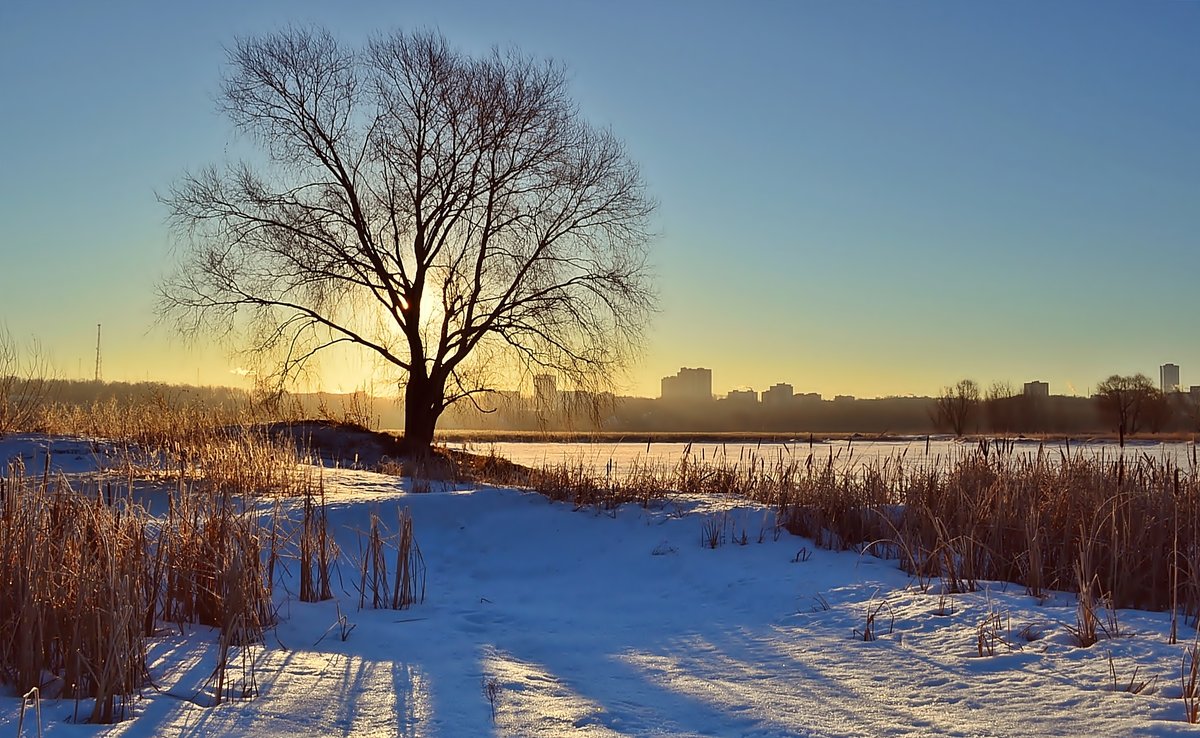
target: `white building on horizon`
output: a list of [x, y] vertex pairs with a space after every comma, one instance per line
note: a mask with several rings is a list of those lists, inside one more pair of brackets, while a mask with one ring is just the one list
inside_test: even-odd
[[1180, 369], [1178, 365], [1172, 363], [1168, 363], [1160, 366], [1160, 387], [1163, 394], [1172, 393], [1180, 392]]
[[1027, 397], [1036, 397], [1045, 398], [1049, 397], [1049, 387], [1048, 383], [1041, 381], [1033, 381], [1024, 383], [1023, 388], [1023, 395]]

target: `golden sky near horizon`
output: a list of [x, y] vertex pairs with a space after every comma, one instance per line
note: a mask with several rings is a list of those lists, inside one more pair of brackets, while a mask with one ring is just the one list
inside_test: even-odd
[[[21, 102], [0, 121], [0, 317], [22, 344], [36, 338], [62, 377], [93, 377], [96, 323], [103, 324], [103, 376], [109, 380], [247, 385], [249, 362], [218, 342], [189, 346], [155, 316], [155, 287], [171, 267], [173, 246], [157, 196], [187, 171], [221, 161], [242, 146], [214, 106], [227, 47], [237, 35], [270, 33], [288, 22], [323, 24], [353, 43], [382, 28], [433, 26], [470, 53], [505, 43], [567, 64], [572, 95], [586, 118], [622, 138], [658, 203], [652, 259], [661, 299], [642, 357], [616, 384], [626, 394], [657, 397], [660, 379], [684, 366], [712, 368], [715, 393], [782, 382], [827, 396], [929, 395], [965, 376], [980, 382], [1047, 380], [1054, 394], [1084, 394], [1110, 373], [1157, 375], [1161, 363], [1179, 363], [1184, 386], [1200, 383], [1193, 262], [1200, 251], [1200, 146], [1198, 3], [945, 4], [767, 3], [752, 13], [734, 5], [615, 2], [606, 5], [472, 2], [410, 6], [353, 0], [336, 7], [317, 2], [244, 4], [218, 0], [198, 5], [83, 4], [63, 14], [51, 4], [17, 2], [0, 11], [0, 67], [6, 99]], [[304, 387], [339, 391], [390, 386], [396, 379], [367, 357], [328, 358]]]

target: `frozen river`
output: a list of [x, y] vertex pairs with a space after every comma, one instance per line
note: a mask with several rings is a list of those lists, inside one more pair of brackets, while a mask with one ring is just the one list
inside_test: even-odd
[[[901, 459], [907, 464], [942, 464], [979, 448], [979, 443], [921, 437], [901, 440], [848, 440], [810, 443], [806, 441], [749, 443], [745, 442], [661, 442], [637, 443], [604, 441], [592, 442], [466, 442], [450, 444], [454, 448], [482, 454], [492, 453], [525, 466], [581, 465], [595, 472], [620, 474], [638, 466], [673, 467], [686, 457], [690, 463], [747, 464], [775, 464], [780, 461], [806, 463], [811, 456], [814, 463], [832, 460], [840, 468], [881, 462], [888, 459]], [[1078, 454], [1115, 459], [1123, 453], [1126, 458], [1140, 458], [1144, 455], [1156, 460], [1170, 460], [1186, 466], [1194, 459], [1195, 448], [1192, 442], [1128, 442], [1123, 450], [1113, 441], [1064, 441], [1010, 440], [1011, 453], [1016, 457], [1036, 458], [1039, 453], [1048, 454], [1053, 459]]]

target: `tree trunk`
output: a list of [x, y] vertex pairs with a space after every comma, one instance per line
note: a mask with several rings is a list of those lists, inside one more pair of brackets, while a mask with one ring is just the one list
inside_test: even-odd
[[410, 458], [427, 456], [430, 452], [436, 425], [442, 411], [444, 397], [443, 388], [434, 380], [413, 374], [410, 378], [405, 390], [405, 413], [404, 432], [401, 442], [401, 448], [404, 455]]

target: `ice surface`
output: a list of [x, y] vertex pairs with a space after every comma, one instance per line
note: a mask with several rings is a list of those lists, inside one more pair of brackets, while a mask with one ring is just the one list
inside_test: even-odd
[[[456, 448], [480, 454], [493, 453], [516, 463], [536, 467], [563, 464], [585, 467], [595, 473], [621, 475], [638, 464], [670, 469], [686, 457], [690, 463], [734, 465], [763, 464], [769, 469], [780, 461], [821, 464], [832, 461], [838, 469], [901, 459], [912, 466], [944, 464], [978, 448], [978, 443], [941, 437], [926, 441], [925, 437], [890, 440], [857, 439], [810, 443], [806, 437], [793, 440], [755, 443], [735, 442], [650, 442], [474, 442], [451, 444]], [[1164, 442], [1140, 441], [1128, 442], [1124, 451], [1113, 441], [1064, 441], [1012, 440], [1010, 453], [1017, 458], [1036, 458], [1040, 453], [1053, 462], [1064, 454], [1111, 458], [1123, 453], [1130, 458], [1145, 455], [1156, 460], [1167, 459], [1187, 466], [1195, 447], [1189, 442]]]

